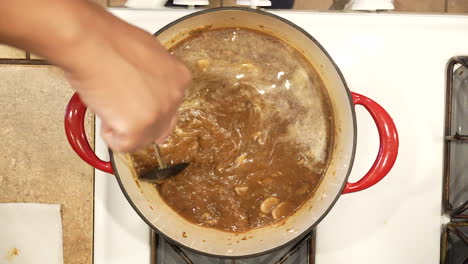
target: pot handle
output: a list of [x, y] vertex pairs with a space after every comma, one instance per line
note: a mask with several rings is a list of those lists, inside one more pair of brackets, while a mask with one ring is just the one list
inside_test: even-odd
[[87, 107], [83, 103], [76, 92], [71, 98], [66, 109], [64, 122], [65, 126], [65, 132], [69, 143], [75, 152], [87, 163], [95, 168], [105, 172], [113, 174], [114, 172], [112, 166], [110, 162], [104, 161], [98, 158], [90, 146], [86, 135], [84, 127], [84, 123], [85, 115]]
[[360, 191], [368, 188], [376, 184], [386, 176], [393, 166], [397, 158], [399, 143], [398, 134], [394, 122], [388, 113], [381, 106], [371, 99], [357, 93], [352, 93], [353, 103], [356, 105], [362, 105], [371, 115], [377, 127], [380, 140], [380, 145], [377, 157], [371, 168], [362, 179], [354, 183], [347, 183], [342, 193], [350, 193]]

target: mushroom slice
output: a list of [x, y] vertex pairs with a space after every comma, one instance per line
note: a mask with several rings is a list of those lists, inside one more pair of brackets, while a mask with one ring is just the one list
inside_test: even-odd
[[289, 202], [283, 202], [278, 205], [272, 210], [272, 215], [274, 219], [278, 219], [283, 218], [290, 215], [294, 210], [295, 209], [293, 205]]
[[266, 199], [265, 199], [260, 206], [260, 210], [261, 212], [266, 214], [270, 214], [275, 207], [280, 203], [280, 200], [278, 198], [274, 197], [270, 197]]

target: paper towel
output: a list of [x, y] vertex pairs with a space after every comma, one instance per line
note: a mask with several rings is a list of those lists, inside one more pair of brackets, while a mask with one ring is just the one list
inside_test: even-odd
[[6, 203], [0, 203], [0, 264], [31, 264], [36, 263], [59, 264], [63, 263], [62, 225], [60, 211], [61, 205], [55, 204]]

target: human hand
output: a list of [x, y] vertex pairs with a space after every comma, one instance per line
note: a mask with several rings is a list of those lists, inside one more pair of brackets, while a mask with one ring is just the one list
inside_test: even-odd
[[153, 36], [117, 18], [92, 1], [34, 0], [17, 0], [3, 2], [0, 11], [0, 42], [15, 46], [35, 53], [63, 69], [71, 85], [79, 94], [84, 103], [103, 120], [102, 134], [107, 144], [113, 149], [119, 151], [131, 151], [155, 141], [160, 143], [174, 128], [177, 118], [177, 110], [184, 97], [184, 89], [190, 84], [191, 74], [184, 65], [166, 51]]
[[111, 149], [125, 152], [134, 150], [154, 142], [161, 143], [172, 131], [176, 124], [178, 108], [183, 100], [185, 89], [190, 83], [191, 78], [189, 70], [177, 59], [168, 53], [158, 42], [154, 37], [147, 33], [120, 21], [112, 21], [112, 33], [102, 32], [95, 32], [87, 36], [77, 47], [71, 62], [64, 67], [67, 78], [72, 86], [77, 91], [85, 104], [102, 119], [102, 136]]

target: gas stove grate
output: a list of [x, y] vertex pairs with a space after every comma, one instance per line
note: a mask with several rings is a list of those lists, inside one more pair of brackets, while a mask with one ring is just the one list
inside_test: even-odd
[[468, 154], [468, 75], [468, 57], [455, 57], [450, 60], [447, 69], [446, 122], [445, 129], [444, 192], [444, 210], [447, 215], [455, 219], [468, 219], [468, 164], [467, 160]]
[[468, 264], [468, 152], [468, 62], [468, 57], [454, 57], [449, 62], [447, 68], [446, 118], [445, 128], [444, 161], [444, 177], [443, 202], [444, 212], [450, 219], [450, 223], [444, 225], [442, 234], [441, 245], [441, 264]]
[[289, 246], [267, 254], [251, 258], [235, 259], [224, 259], [211, 257], [199, 254], [182, 248], [156, 234], [155, 232], [152, 232], [151, 237], [151, 264], [220, 264], [315, 264], [315, 231], [312, 231], [303, 238]]
[[444, 231], [442, 237], [442, 241], [441, 264], [468, 264], [468, 223], [450, 223], [444, 226]]

